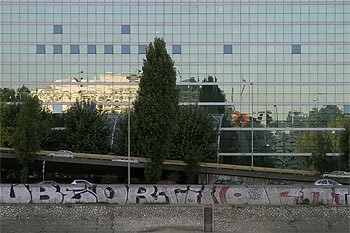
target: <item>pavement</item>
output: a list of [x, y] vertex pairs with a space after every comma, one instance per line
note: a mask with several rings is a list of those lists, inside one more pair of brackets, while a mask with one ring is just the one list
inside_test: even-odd
[[[165, 233], [198, 232], [203, 232], [204, 227], [203, 212], [203, 206], [199, 205], [178, 206], [174, 205], [123, 205], [101, 204], [0, 204], [0, 233], [16, 233], [20, 232], [33, 233], [88, 233], [93, 232], [104, 233], [127, 232], [161, 232]], [[254, 233], [344, 233], [350, 232], [350, 208], [346, 206], [246, 206], [218, 205], [213, 207], [213, 220], [215, 232]]]

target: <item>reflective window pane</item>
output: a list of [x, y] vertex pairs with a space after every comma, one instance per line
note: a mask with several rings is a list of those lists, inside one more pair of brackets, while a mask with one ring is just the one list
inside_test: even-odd
[[301, 54], [301, 45], [292, 45], [292, 53], [295, 54]]
[[172, 48], [172, 53], [175, 54], [181, 54], [181, 45], [173, 45]]
[[45, 45], [37, 45], [36, 48], [36, 53], [39, 54], [45, 54]]
[[54, 45], [53, 48], [53, 53], [56, 54], [62, 54], [62, 45]]
[[87, 49], [88, 49], [87, 53], [90, 54], [96, 54], [96, 45], [88, 45]]
[[62, 34], [63, 29], [62, 31], [62, 25], [53, 25], [53, 33], [56, 34]]
[[79, 49], [79, 45], [71, 45], [70, 48], [70, 53], [73, 54], [79, 54], [80, 53]]
[[122, 44], [121, 49], [122, 54], [130, 54], [130, 45], [123, 45]]
[[113, 54], [113, 45], [105, 45], [104, 48], [104, 53], [107, 54]]
[[130, 25], [122, 25], [121, 28], [121, 33], [124, 34], [130, 34]]
[[232, 45], [224, 45], [224, 54], [232, 54]]

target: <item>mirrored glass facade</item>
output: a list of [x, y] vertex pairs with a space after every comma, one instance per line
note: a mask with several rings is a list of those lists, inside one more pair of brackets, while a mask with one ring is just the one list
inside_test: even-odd
[[[75, 0], [0, 0], [0, 13], [1, 88], [16, 88], [25, 85], [54, 111], [64, 110], [77, 99], [91, 99], [110, 109], [121, 111], [135, 98], [147, 44], [157, 37], [163, 37], [167, 44], [167, 50], [175, 62], [181, 104], [197, 103], [208, 108], [217, 118], [222, 130], [220, 154], [224, 155], [242, 155], [246, 153], [302, 154], [295, 149], [298, 134], [307, 131], [320, 131], [339, 132], [340, 128], [330, 126], [339, 113], [349, 114], [350, 98], [350, 2], [333, 0], [277, 1], [195, 0], [191, 1], [177, 0], [154, 1], [148, 0], [87, 0], [83, 1]], [[220, 98], [214, 95], [204, 98], [203, 92], [213, 87], [223, 94]], [[223, 135], [233, 132], [239, 136], [235, 142]], [[315, 126], [309, 123], [321, 117], [323, 121]], [[255, 142], [251, 142], [251, 131]]]

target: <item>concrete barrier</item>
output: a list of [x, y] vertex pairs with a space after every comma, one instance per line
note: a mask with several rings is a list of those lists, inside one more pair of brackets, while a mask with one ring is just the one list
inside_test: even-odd
[[350, 205], [350, 186], [332, 186], [328, 187], [310, 186], [219, 186], [183, 185], [133, 185], [129, 186], [121, 185], [112, 185], [104, 184], [93, 186], [83, 186], [63, 184], [55, 185], [21, 184], [0, 184], [0, 203], [104, 203], [127, 204], [142, 204], [144, 203], [194, 205], [220, 204], [245, 205], [290, 205], [307, 204], [316, 205], [320, 204], [329, 205]]

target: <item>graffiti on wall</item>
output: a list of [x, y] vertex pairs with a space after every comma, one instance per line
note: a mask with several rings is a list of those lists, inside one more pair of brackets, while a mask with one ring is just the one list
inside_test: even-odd
[[56, 185], [0, 184], [0, 203], [104, 203], [127, 204], [160, 203], [165, 204], [235, 204], [239, 205], [250, 204], [279, 205], [292, 205], [303, 204], [306, 199], [312, 204], [317, 204], [322, 203], [328, 205], [350, 205], [349, 187], [303, 187], [297, 186], [279, 187], [257, 186], [224, 186], [178, 185], [167, 186], [159, 185], [100, 185], [88, 186], [62, 185], [58, 184]]

